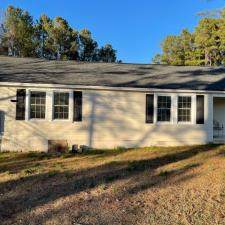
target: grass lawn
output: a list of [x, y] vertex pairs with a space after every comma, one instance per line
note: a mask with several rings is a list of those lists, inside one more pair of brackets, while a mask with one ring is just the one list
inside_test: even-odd
[[69, 153], [56, 156], [40, 153], [0, 153], [0, 223], [3, 225], [7, 224], [11, 225], [15, 224], [30, 225], [36, 224], [85, 225], [123, 225], [214, 225], [225, 224], [225, 146], [213, 145], [197, 146], [166, 148], [153, 148], [102, 150], [91, 150], [87, 153], [74, 155]]

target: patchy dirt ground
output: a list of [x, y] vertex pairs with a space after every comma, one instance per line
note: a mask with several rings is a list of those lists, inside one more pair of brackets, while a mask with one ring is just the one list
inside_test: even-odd
[[43, 224], [50, 225], [73, 225], [108, 225], [134, 225], [214, 225], [225, 224], [225, 146], [211, 145], [207, 146], [198, 146], [170, 148], [154, 148], [103, 150], [91, 150], [90, 152], [77, 155], [65, 154], [58, 156], [49, 155], [42, 153], [0, 153], [0, 220], [2, 225], [8, 224], [37, 225]]

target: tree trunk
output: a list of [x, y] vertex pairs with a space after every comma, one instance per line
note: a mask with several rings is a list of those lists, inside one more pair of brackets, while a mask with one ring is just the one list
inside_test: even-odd
[[209, 64], [210, 60], [209, 56], [209, 52], [206, 48], [205, 53], [205, 66], [207, 66]]

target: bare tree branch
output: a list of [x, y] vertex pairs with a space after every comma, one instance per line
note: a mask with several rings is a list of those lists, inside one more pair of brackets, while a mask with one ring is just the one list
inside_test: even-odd
[[4, 24], [5, 19], [6, 15], [6, 11], [2, 8], [0, 8], [0, 26]]
[[[217, 9], [213, 10], [206, 10], [198, 12], [197, 15], [201, 17], [219, 17], [221, 15], [222, 9]], [[211, 0], [207, 0], [209, 1]]]

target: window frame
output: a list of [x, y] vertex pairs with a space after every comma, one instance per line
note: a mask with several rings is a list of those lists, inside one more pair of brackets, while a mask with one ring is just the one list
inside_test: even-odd
[[[46, 120], [47, 116], [47, 92], [44, 90], [40, 90], [36, 89], [38, 90], [29, 90], [29, 104], [28, 102], [29, 108], [25, 109], [28, 111], [29, 120], [42, 120], [42, 121]], [[31, 101], [31, 96], [32, 92], [46, 93], [45, 94], [45, 108], [44, 112], [45, 114], [44, 118], [32, 118], [31, 115], [31, 104], [32, 106]], [[40, 103], [39, 105], [41, 105]]]
[[[59, 91], [54, 90], [52, 96], [52, 120], [55, 121], [70, 121], [70, 116], [71, 118], [70, 112], [71, 114], [70, 109], [70, 91], [62, 90], [57, 90]], [[55, 94], [57, 93], [64, 93], [68, 94], [68, 118], [55, 118]], [[58, 106], [62, 106], [62, 105], [58, 105]], [[63, 105], [63, 106], [67, 106], [65, 105]]]
[[[156, 123], [171, 124], [173, 120], [172, 121], [173, 113], [173, 96], [172, 94], [162, 93], [164, 94], [160, 94], [156, 95], [156, 103], [155, 101], [156, 107], [156, 113], [155, 120], [156, 118]], [[158, 118], [158, 112], [159, 106], [158, 108], [159, 100], [158, 102], [159, 98], [160, 97], [169, 97], [170, 99], [170, 120], [166, 121], [159, 121]]]
[[[193, 110], [194, 104], [193, 97], [192, 95], [184, 94], [182, 95], [178, 95], [177, 98], [177, 108], [176, 106], [177, 110], [177, 123], [180, 124], [192, 124], [193, 122]], [[183, 109], [190, 109], [190, 120], [188, 121], [179, 121], [179, 108], [180, 110], [179, 105], [179, 98], [181, 97], [186, 97], [190, 98], [191, 102], [191, 107], [189, 108], [180, 108]]]

